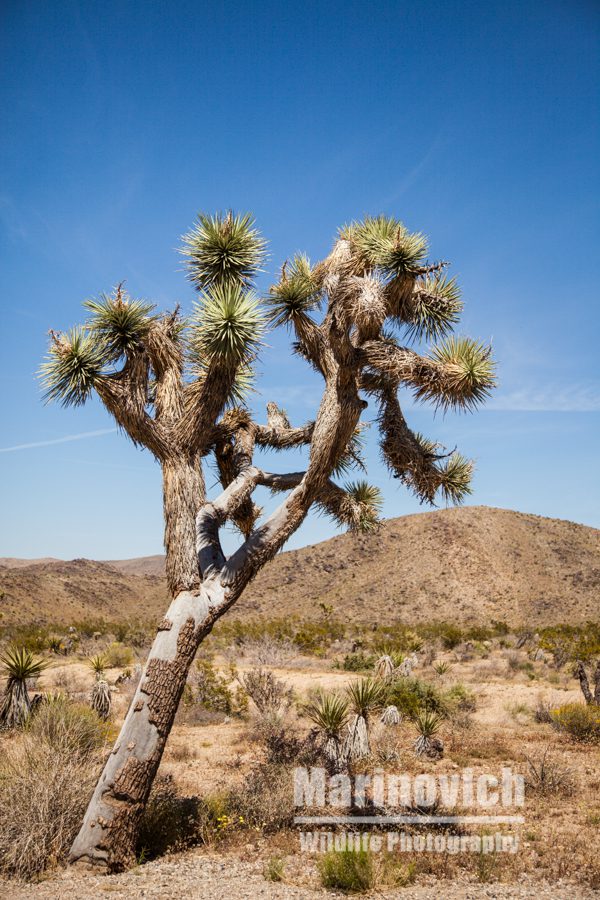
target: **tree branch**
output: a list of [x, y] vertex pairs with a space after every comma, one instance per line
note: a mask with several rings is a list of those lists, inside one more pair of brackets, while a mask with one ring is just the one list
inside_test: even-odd
[[167, 433], [160, 423], [152, 419], [147, 412], [149, 364], [146, 353], [137, 351], [129, 354], [122, 370], [113, 374], [103, 375], [98, 378], [95, 386], [99, 397], [120, 426], [124, 429], [134, 443], [144, 445], [159, 459], [165, 459], [173, 450]]
[[183, 356], [182, 349], [176, 335], [179, 305], [173, 312], [154, 323], [144, 341], [155, 378], [154, 397], [155, 420], [173, 423], [179, 419], [183, 410]]

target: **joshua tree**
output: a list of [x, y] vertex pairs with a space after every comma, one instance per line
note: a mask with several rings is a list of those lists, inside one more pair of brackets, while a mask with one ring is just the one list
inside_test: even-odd
[[[85, 325], [63, 334], [51, 333], [49, 356], [42, 369], [48, 398], [70, 405], [82, 404], [95, 392], [116, 421], [136, 444], [146, 446], [162, 466], [167, 580], [173, 598], [155, 640], [113, 753], [109, 757], [70, 857], [115, 870], [130, 863], [138, 824], [197, 648], [217, 620], [231, 608], [255, 574], [279, 551], [315, 505], [355, 532], [376, 529], [381, 501], [379, 491], [360, 480], [340, 487], [333, 479], [361, 462], [359, 451], [360, 416], [372, 402], [381, 433], [381, 451], [393, 475], [431, 504], [437, 495], [456, 503], [469, 491], [472, 464], [457, 453], [444, 455], [440, 446], [408, 428], [397, 396], [400, 385], [412, 390], [418, 400], [431, 400], [437, 407], [470, 409], [486, 398], [495, 380], [490, 349], [469, 339], [448, 336], [459, 317], [461, 302], [456, 282], [445, 274], [445, 263], [427, 263], [427, 241], [390, 217], [369, 218], [342, 229], [328, 257], [313, 267], [304, 255], [287, 261], [262, 310], [251, 286], [263, 259], [265, 245], [249, 216], [228, 215], [202, 216], [183, 241], [189, 276], [201, 296], [191, 316], [183, 321], [178, 309], [159, 316], [149, 303], [129, 298], [122, 288], [85, 304], [90, 315]], [[286, 325], [295, 331], [295, 351], [323, 377], [323, 392], [314, 421], [296, 428], [274, 403], [267, 404], [267, 424], [256, 423], [243, 403], [267, 318], [273, 326]], [[263, 470], [254, 463], [254, 448], [281, 448], [306, 446], [309, 459], [305, 470], [281, 475]], [[275, 511], [263, 520], [251, 497], [258, 485], [286, 495]], [[207, 456], [214, 458], [223, 490], [215, 500], [206, 498], [201, 465]], [[226, 559], [218, 535], [228, 521], [242, 533], [239, 548]], [[401, 343], [399, 338], [441, 341], [423, 355]]]
[[587, 704], [600, 706], [600, 660], [598, 660], [595, 667], [593, 676], [594, 686], [594, 691], [591, 690], [588, 675], [584, 664], [582, 660], [578, 660], [574, 670], [574, 674], [579, 680], [582, 693]]
[[32, 707], [32, 701], [28, 694], [27, 680], [38, 678], [44, 669], [48, 667], [49, 661], [36, 658], [31, 651], [24, 648], [9, 647], [0, 657], [0, 664], [6, 675], [7, 680], [3, 697], [0, 706], [0, 727], [9, 728], [19, 727], [25, 724], [30, 714]]
[[348, 718], [348, 700], [336, 694], [321, 692], [316, 699], [309, 703], [304, 710], [306, 716], [316, 725], [324, 740], [323, 749], [326, 757], [337, 772], [344, 762], [343, 747], [341, 735]]

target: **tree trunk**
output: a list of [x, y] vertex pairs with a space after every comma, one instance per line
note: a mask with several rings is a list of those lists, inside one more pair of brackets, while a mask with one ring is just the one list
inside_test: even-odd
[[594, 700], [590, 687], [586, 670], [582, 661], [578, 659], [574, 674], [579, 679], [581, 690], [585, 698], [586, 704], [592, 704]]
[[139, 684], [115, 745], [106, 763], [89, 805], [80, 831], [71, 849], [70, 862], [111, 871], [120, 871], [133, 863], [139, 822], [166, 744], [194, 656], [201, 641], [211, 630], [215, 617], [211, 610], [223, 600], [223, 589], [217, 581], [203, 583], [199, 596], [186, 590], [177, 595], [160, 625]]
[[163, 480], [163, 502], [165, 526], [164, 540], [166, 555], [166, 576], [171, 596], [175, 596], [182, 591], [191, 591], [199, 586], [198, 562], [196, 554], [196, 516], [205, 499], [205, 487], [199, 458], [178, 455], [162, 462]]

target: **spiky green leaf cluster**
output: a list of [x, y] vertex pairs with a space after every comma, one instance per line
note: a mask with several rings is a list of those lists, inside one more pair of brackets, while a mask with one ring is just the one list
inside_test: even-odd
[[116, 361], [126, 352], [140, 345], [147, 335], [155, 319], [150, 314], [155, 308], [153, 304], [130, 299], [119, 290], [113, 296], [101, 295], [98, 300], [86, 300], [83, 305], [92, 313], [87, 326], [92, 335], [105, 345], [107, 355], [112, 361]]
[[431, 457], [435, 457], [442, 448], [442, 445], [428, 438], [419, 432], [413, 432], [416, 441], [420, 449], [425, 456]]
[[353, 506], [354, 529], [366, 533], [373, 531], [378, 527], [380, 514], [383, 507], [383, 499], [380, 489], [363, 480], [344, 484], [344, 490], [348, 495]]
[[314, 278], [309, 259], [305, 255], [297, 254], [291, 262], [284, 265], [279, 282], [271, 287], [268, 300], [269, 308], [269, 320], [276, 326], [297, 322], [306, 317], [308, 313], [320, 304], [320, 290]]
[[410, 233], [401, 222], [394, 218], [381, 215], [376, 217], [366, 217], [363, 222], [353, 223], [342, 230], [341, 237], [349, 240], [355, 257], [359, 260], [366, 271], [379, 269], [388, 277], [402, 276], [411, 273], [422, 263], [427, 253], [427, 240], [421, 233]]
[[432, 397], [441, 407], [473, 408], [488, 398], [496, 382], [494, 361], [491, 354], [491, 347], [470, 338], [451, 336], [443, 343], [433, 348], [430, 357], [444, 368], [432, 391], [427, 385], [417, 388], [417, 397]]
[[210, 215], [200, 214], [194, 227], [183, 236], [182, 254], [186, 257], [188, 276], [198, 290], [207, 290], [212, 286], [229, 284], [247, 286], [252, 282], [259, 270], [265, 255], [266, 243], [255, 226], [255, 222], [249, 214], [241, 215], [230, 212], [223, 214]]
[[190, 327], [189, 341], [191, 352], [208, 364], [216, 358], [232, 364], [247, 363], [255, 357], [260, 345], [264, 327], [264, 319], [259, 307], [258, 299], [253, 292], [244, 291], [239, 284], [230, 283], [216, 284], [208, 291], [202, 294], [189, 323]]
[[472, 493], [471, 481], [474, 467], [473, 462], [455, 451], [443, 465], [439, 465], [440, 477], [439, 489], [445, 500], [450, 503], [459, 504], [463, 502], [466, 496]]
[[104, 342], [99, 342], [96, 336], [82, 327], [78, 326], [63, 334], [59, 335], [53, 334], [47, 357], [40, 367], [40, 374], [46, 402], [57, 401], [65, 407], [83, 405], [89, 397], [96, 381], [102, 374], [104, 366], [110, 361]]
[[348, 700], [335, 693], [320, 692], [316, 699], [306, 705], [303, 710], [304, 714], [329, 738], [338, 738], [347, 720], [348, 714]]
[[103, 654], [97, 654], [88, 658], [88, 663], [93, 672], [98, 676], [103, 675], [105, 671], [108, 666], [108, 661], [107, 657]]
[[380, 682], [369, 678], [365, 678], [353, 682], [345, 689], [348, 697], [349, 706], [353, 713], [359, 716], [367, 717], [370, 712], [382, 708], [385, 701], [386, 695], [385, 686]]
[[421, 738], [429, 739], [436, 735], [439, 731], [444, 721], [444, 716], [429, 709], [417, 711], [412, 718], [413, 724]]
[[409, 325], [409, 337], [420, 339], [437, 340], [445, 336], [459, 320], [463, 306], [460, 291], [456, 279], [437, 273], [433, 275], [427, 275], [418, 281], [408, 303], [404, 304], [401, 319]]
[[9, 646], [0, 656], [0, 665], [4, 671], [10, 685], [19, 682], [23, 683], [29, 679], [37, 678], [51, 663], [47, 660], [39, 659], [29, 650], [23, 647], [19, 648], [14, 646]]

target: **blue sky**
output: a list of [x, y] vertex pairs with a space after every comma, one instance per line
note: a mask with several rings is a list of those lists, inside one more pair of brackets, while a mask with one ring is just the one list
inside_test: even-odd
[[[438, 415], [407, 403], [411, 425], [478, 460], [472, 501], [600, 525], [598, 463], [599, 417], [597, 248], [598, 244], [598, 19], [592, 2], [526, 2], [316, 3], [86, 2], [6, 0], [0, 14], [0, 99], [3, 126], [0, 138], [0, 292], [2, 432], [0, 443], [0, 556], [122, 557], [161, 552], [162, 522], [159, 472], [149, 455], [128, 445], [96, 402], [76, 411], [42, 406], [34, 373], [45, 352], [47, 329], [63, 329], [81, 319], [81, 301], [126, 279], [129, 292], [168, 306], [179, 300], [186, 310], [194, 299], [175, 249], [199, 210], [252, 210], [269, 243], [270, 259], [260, 286], [264, 291], [284, 257], [301, 248], [315, 260], [326, 254], [339, 225], [368, 213], [390, 213], [430, 236], [433, 257], [451, 259], [467, 303], [460, 331], [494, 343], [501, 383], [490, 406], [472, 416]], [[262, 359], [258, 411], [267, 399], [279, 400], [297, 423], [313, 416], [320, 384], [298, 360], [290, 359], [288, 335], [271, 334]], [[369, 439], [370, 479], [385, 488], [387, 516], [421, 511], [414, 498], [386, 477], [373, 434]], [[335, 532], [328, 520], [311, 517], [289, 546], [315, 542]], [[271, 466], [298, 465], [298, 460], [278, 457]]]

